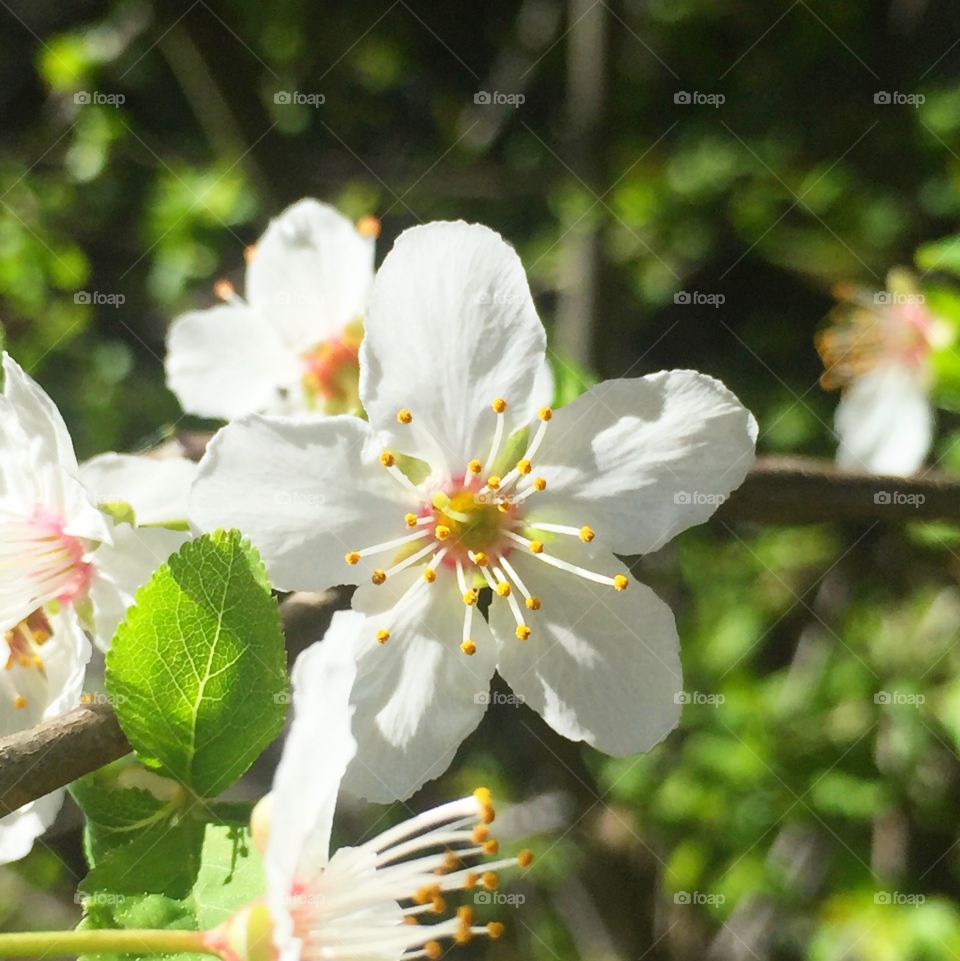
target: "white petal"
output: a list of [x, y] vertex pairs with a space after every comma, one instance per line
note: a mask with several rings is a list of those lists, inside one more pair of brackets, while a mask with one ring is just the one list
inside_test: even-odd
[[[380, 586], [363, 585], [353, 597], [354, 608], [380, 612], [369, 617], [356, 641], [357, 677], [351, 701], [355, 706], [353, 729], [359, 748], [343, 782], [346, 790], [369, 800], [383, 802], [407, 798], [426, 782], [445, 772], [463, 739], [476, 728], [486, 709], [487, 694], [496, 659], [495, 645], [481, 614], [474, 612], [471, 636], [478, 649], [472, 657], [460, 651], [464, 606], [452, 573], [443, 569], [434, 585], [424, 584], [415, 600], [399, 611], [391, 606], [422, 574], [422, 568], [403, 572]], [[391, 637], [383, 646], [375, 640], [377, 630], [389, 629]]]
[[11, 814], [0, 819], [0, 864], [5, 864], [25, 857], [31, 850], [34, 842], [54, 821], [62, 805], [66, 792], [61, 789], [26, 805]]
[[295, 875], [319, 871], [329, 860], [330, 834], [341, 779], [357, 748], [351, 730], [349, 698], [356, 671], [352, 644], [364, 618], [352, 612], [335, 613], [323, 641], [306, 649], [298, 658], [293, 670], [294, 717], [274, 779], [270, 835], [266, 859], [268, 895], [274, 917], [281, 920], [276, 935], [280, 947], [289, 934], [288, 898]]
[[534, 383], [532, 395], [532, 407], [536, 409], [546, 406], [552, 406], [556, 390], [556, 383], [552, 368], [548, 360], [545, 358], [537, 373]]
[[108, 650], [117, 627], [134, 601], [137, 590], [147, 582], [154, 571], [185, 543], [189, 536], [186, 532], [157, 528], [136, 528], [126, 523], [115, 525], [112, 544], [103, 544], [91, 555], [94, 571], [88, 593], [94, 612], [95, 641], [102, 650]]
[[636, 379], [604, 381], [553, 415], [540, 451], [534, 456], [534, 471], [548, 481], [547, 491], [530, 498], [529, 518], [577, 526], [588, 525], [596, 532], [596, 545], [620, 553], [648, 553], [656, 550], [678, 533], [709, 518], [723, 500], [740, 485], [754, 460], [756, 421], [731, 392], [713, 378], [691, 371], [668, 371]]
[[[565, 737], [586, 742], [610, 755], [623, 756], [648, 750], [667, 735], [677, 723], [680, 709], [675, 695], [682, 690], [679, 642], [671, 610], [645, 585], [633, 581], [624, 593], [548, 567], [531, 556], [515, 553], [509, 558], [529, 589], [541, 598], [542, 608], [527, 619], [533, 634], [523, 642], [514, 637], [515, 623], [505, 603], [495, 599], [489, 618], [500, 648], [498, 670], [517, 695], [543, 716], [547, 723]], [[593, 566], [612, 573], [623, 569], [615, 557], [594, 558]]]
[[[495, 420], [490, 404], [498, 397], [507, 400], [506, 433], [528, 421], [533, 410], [534, 382], [543, 362], [546, 338], [532, 300], [523, 267], [516, 253], [498, 234], [480, 225], [438, 222], [404, 231], [384, 261], [374, 283], [361, 352], [361, 399], [373, 425], [394, 433], [396, 447], [436, 465], [438, 456], [451, 473], [462, 472], [469, 459], [486, 458]], [[395, 417], [400, 408], [409, 408], [421, 428], [434, 438], [439, 450], [409, 428], [398, 427]]]
[[279, 401], [281, 389], [295, 386], [300, 373], [296, 354], [287, 347], [267, 321], [246, 305], [220, 305], [207, 310], [190, 312], [177, 318], [171, 326], [167, 340], [166, 375], [168, 387], [177, 397], [184, 411], [200, 416], [227, 419], [265, 410]]
[[249, 303], [273, 325], [292, 349], [303, 352], [321, 341], [336, 336], [350, 322], [362, 317], [373, 277], [374, 240], [360, 234], [351, 222], [332, 207], [311, 199], [304, 199], [288, 208], [272, 221], [256, 246], [255, 253], [247, 271], [247, 296]]
[[923, 381], [911, 372], [898, 367], [888, 366], [871, 372], [859, 379], [844, 394], [835, 414], [835, 426], [840, 439], [837, 457], [838, 464], [843, 468], [884, 475], [910, 475], [918, 470], [929, 452], [933, 440], [934, 414]]
[[219, 431], [207, 447], [191, 495], [191, 521], [200, 529], [239, 528], [261, 552], [275, 587], [280, 590], [322, 590], [336, 584], [357, 583], [369, 576], [370, 564], [346, 565], [343, 555], [408, 533], [402, 517], [411, 507], [410, 498], [378, 461], [382, 448], [367, 422], [348, 416], [297, 419], [255, 416], [234, 422]]
[[188, 515], [189, 490], [197, 470], [195, 463], [183, 457], [162, 458], [109, 452], [88, 460], [80, 467], [80, 478], [97, 504], [125, 502], [134, 509], [137, 525], [184, 523]]

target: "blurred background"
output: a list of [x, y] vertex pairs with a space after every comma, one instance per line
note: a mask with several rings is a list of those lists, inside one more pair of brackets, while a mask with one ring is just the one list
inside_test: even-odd
[[[286, 204], [307, 195], [383, 220], [379, 258], [403, 229], [426, 220], [462, 217], [491, 225], [518, 247], [549, 333], [561, 395], [593, 379], [691, 366], [722, 378], [759, 417], [761, 452], [832, 456], [834, 395], [822, 392], [813, 340], [840, 281], [881, 289], [889, 267], [912, 263], [918, 246], [956, 231], [960, 208], [960, 6], [923, 0], [747, 2], [724, 0], [494, 0], [481, 4], [429, 4], [421, 0], [120, 2], [0, 0], [0, 312], [8, 348], [61, 405], [83, 457], [108, 449], [141, 450], [180, 430], [213, 426], [182, 416], [163, 380], [164, 330], [180, 311], [213, 302], [212, 284], [225, 275], [242, 286], [243, 251]], [[496, 703], [447, 774], [410, 803], [416, 809], [484, 783], [518, 806], [503, 827], [531, 841], [540, 858], [495, 912], [509, 927], [503, 941], [456, 950], [464, 957], [560, 959], [951, 959], [960, 957], [960, 653], [960, 531], [942, 524], [733, 527], [716, 520], [641, 562], [639, 572], [678, 612], [688, 696], [680, 729], [648, 756], [613, 760], [556, 737], [529, 709]], [[72, 892], [83, 869], [77, 816], [69, 817], [21, 864], [0, 870], [0, 926], [67, 924], [80, 916]], [[941, 414], [935, 464], [960, 470], [960, 420]], [[384, 812], [357, 806], [341, 824], [341, 842], [354, 843]]]

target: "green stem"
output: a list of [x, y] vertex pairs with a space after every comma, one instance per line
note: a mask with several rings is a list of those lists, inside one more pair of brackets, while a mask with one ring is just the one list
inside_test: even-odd
[[207, 932], [176, 930], [91, 929], [67, 931], [0, 933], [0, 957], [37, 957], [46, 955], [63, 956], [93, 953], [141, 954], [157, 954], [182, 952], [216, 954], [206, 943]]

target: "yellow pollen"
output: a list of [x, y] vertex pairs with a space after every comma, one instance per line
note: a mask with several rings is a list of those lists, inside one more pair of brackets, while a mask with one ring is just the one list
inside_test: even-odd
[[541, 602], [539, 598], [535, 596], [531, 596], [525, 600], [525, 604], [528, 609], [534, 611], [540, 610], [541, 606]]
[[446, 540], [451, 535], [451, 529], [445, 525], [437, 525], [434, 532], [437, 540]]
[[14, 699], [14, 708], [21, 709], [26, 707], [28, 702], [25, 696], [17, 694]]
[[588, 526], [584, 526], [580, 529], [579, 536], [584, 543], [588, 543], [593, 541], [595, 537], [595, 532]]
[[515, 636], [520, 640], [525, 640], [529, 638], [531, 634], [531, 629], [526, 625], [521, 624], [516, 627]]
[[459, 858], [453, 851], [447, 851], [444, 856], [443, 865], [444, 872], [452, 872], [458, 869], [461, 863]]
[[392, 467], [395, 463], [395, 458], [392, 452], [385, 450], [380, 456], [381, 464], [386, 467]]
[[408, 915], [403, 918], [403, 923], [409, 925], [417, 925], [421, 922], [413, 915]]
[[529, 867], [532, 863], [534, 858], [532, 851], [528, 849], [524, 849], [517, 855], [517, 862], [520, 867], [525, 868]]
[[365, 215], [356, 223], [356, 230], [361, 236], [375, 240], [380, 236], [381, 228], [381, 224], [380, 219], [372, 215]]
[[428, 961], [438, 961], [442, 958], [443, 952], [442, 945], [436, 940], [426, 942], [423, 947], [424, 954]]
[[481, 879], [481, 883], [484, 888], [489, 891], [492, 891], [497, 889], [499, 885], [499, 879], [496, 873], [492, 871], [488, 871], [483, 874]]
[[544, 546], [542, 542], [538, 540], [532, 540], [529, 545], [531, 552], [535, 554], [539, 554], [543, 552]]
[[486, 484], [490, 489], [495, 490], [499, 488], [501, 481], [501, 477], [495, 475], [491, 475], [487, 480]]
[[492, 804], [492, 793], [487, 787], [481, 786], [474, 790], [473, 795], [476, 800], [482, 805], [486, 806]]
[[532, 462], [528, 459], [524, 458], [517, 463], [516, 468], [520, 474], [525, 475], [529, 474], [532, 469]]
[[17, 660], [20, 666], [25, 667], [29, 666], [31, 663], [31, 658], [27, 655], [21, 654], [17, 656]]
[[492, 921], [487, 924], [487, 933], [490, 939], [495, 940], [501, 938], [504, 932], [504, 925], [500, 922]]
[[385, 644], [389, 639], [391, 635], [389, 631], [385, 629], [381, 629], [376, 632], [376, 640], [381, 644]]
[[460, 921], [470, 925], [473, 923], [474, 914], [471, 906], [464, 905], [457, 908], [457, 916]]
[[499, 843], [496, 839], [492, 838], [483, 843], [483, 853], [488, 856], [493, 856], [497, 854], [499, 850]]
[[413, 419], [412, 411], [404, 408], [399, 410], [396, 416], [398, 422], [402, 424], [407, 425], [411, 423]]
[[360, 562], [361, 556], [358, 552], [353, 551], [349, 552], [345, 555], [345, 560], [347, 564], [354, 565]]
[[506, 400], [498, 397], [493, 401], [491, 406], [495, 413], [501, 414], [506, 410], [508, 405]]
[[438, 914], [443, 913], [446, 909], [446, 901], [439, 895], [432, 900], [432, 912]]
[[233, 285], [229, 280], [221, 279], [214, 284], [214, 293], [217, 298], [224, 301], [228, 301], [234, 295], [235, 289]]
[[475, 564], [480, 567], [485, 567], [488, 563], [488, 556], [483, 551], [475, 552], [473, 559]]
[[416, 526], [417, 522], [417, 516], [412, 513], [407, 513], [404, 518], [407, 527], [411, 528]]
[[460, 649], [466, 656], [473, 656], [477, 650], [474, 640], [466, 639], [460, 645]]
[[467, 467], [470, 472], [474, 474], [479, 474], [482, 470], [482, 464], [478, 459], [473, 459], [468, 463]]
[[436, 571], [432, 568], [429, 567], [424, 570], [423, 575], [424, 580], [429, 583], [432, 583], [436, 581], [437, 575]]
[[629, 580], [627, 576], [623, 574], [616, 574], [613, 579], [613, 588], [619, 592], [625, 591], [629, 583]]
[[472, 832], [472, 839], [476, 844], [480, 844], [487, 840], [489, 836], [489, 829], [486, 825], [480, 824], [475, 827]]
[[474, 888], [477, 883], [477, 878], [476, 874], [472, 872], [468, 872], [464, 878], [464, 889], [467, 890]]
[[384, 583], [386, 579], [386, 572], [381, 569], [375, 569], [371, 577], [372, 584], [379, 585]]
[[546, 479], [542, 477], [536, 477], [532, 483], [533, 488], [538, 491], [542, 491], [546, 489], [547, 485]]
[[432, 901], [434, 897], [438, 896], [441, 892], [441, 887], [437, 884], [431, 884], [418, 889], [413, 898], [416, 904], [423, 905]]
[[31, 662], [34, 667], [43, 667], [43, 660], [39, 655], [35, 654], [31, 657]]
[[463, 602], [469, 606], [476, 604], [478, 599], [478, 592], [474, 589], [470, 589], [463, 594]]
[[502, 581], [497, 584], [496, 592], [499, 597], [507, 597], [510, 595], [511, 591], [510, 585], [506, 581]]
[[244, 259], [247, 264], [251, 263], [255, 257], [257, 252], [257, 245], [249, 245], [245, 247], [243, 254]]
[[547, 421], [551, 420], [553, 413], [552, 409], [549, 406], [545, 406], [540, 408], [538, 412], [538, 416], [541, 421]]

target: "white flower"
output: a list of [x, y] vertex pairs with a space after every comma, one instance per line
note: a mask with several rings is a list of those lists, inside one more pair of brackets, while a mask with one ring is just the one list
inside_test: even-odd
[[363, 218], [356, 227], [332, 207], [307, 198], [295, 203], [272, 221], [256, 245], [247, 268], [245, 301], [224, 281], [217, 288], [227, 304], [183, 315], [172, 324], [168, 337], [167, 382], [187, 413], [226, 419], [257, 411], [297, 411], [348, 412], [357, 408], [357, 354], [362, 332], [362, 318], [373, 276], [374, 246], [380, 226], [374, 217]]
[[[252, 818], [253, 840], [265, 852], [268, 922], [279, 961], [393, 961], [423, 957], [440, 958], [446, 941], [464, 943], [477, 935], [500, 936], [500, 923], [476, 924], [469, 905], [450, 916], [446, 898], [460, 890], [496, 888], [498, 869], [532, 863], [530, 852], [473, 867], [469, 864], [498, 852], [488, 826], [495, 814], [486, 790], [411, 817], [360, 845], [330, 852], [331, 828], [342, 777], [357, 748], [351, 732], [350, 692], [356, 674], [351, 642], [364, 618], [350, 611], [336, 614], [325, 639], [303, 652], [292, 671], [295, 715], [267, 803], [260, 802]], [[243, 950], [259, 916], [246, 910], [212, 935], [213, 949], [234, 948], [229, 956], [252, 957]]]
[[[676, 724], [681, 680], [677, 636], [671, 611], [647, 586], [629, 584], [617, 554], [650, 554], [688, 526], [704, 521], [742, 480], [753, 460], [756, 424], [722, 383], [694, 372], [676, 371], [599, 384], [562, 410], [536, 409], [532, 394], [546, 343], [518, 256], [497, 234], [479, 225], [436, 223], [404, 232], [378, 273], [371, 296], [362, 351], [360, 393], [370, 423], [349, 416], [299, 420], [255, 415], [226, 426], [213, 440], [200, 466], [191, 501], [191, 520], [203, 529], [237, 525], [256, 543], [279, 590], [316, 590], [340, 583], [360, 584], [352, 604], [369, 618], [356, 646], [358, 677], [353, 696], [358, 757], [347, 776], [348, 787], [372, 799], [407, 796], [426, 780], [440, 774], [483, 714], [494, 669], [560, 733], [618, 755], [649, 749]], [[488, 624], [477, 612], [478, 588], [493, 591]]]
[[888, 282], [889, 290], [874, 294], [845, 288], [840, 292], [844, 302], [836, 309], [831, 327], [817, 336], [816, 345], [826, 368], [820, 382], [825, 389], [843, 388], [843, 394], [835, 415], [835, 427], [839, 440], [837, 463], [844, 468], [877, 474], [908, 475], [919, 469], [931, 448], [934, 432], [934, 412], [929, 396], [932, 380], [930, 358], [934, 350], [943, 347], [950, 336], [949, 327], [927, 308], [923, 296], [916, 291], [908, 275], [892, 270]]

